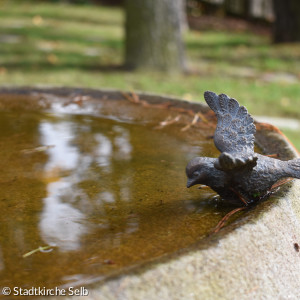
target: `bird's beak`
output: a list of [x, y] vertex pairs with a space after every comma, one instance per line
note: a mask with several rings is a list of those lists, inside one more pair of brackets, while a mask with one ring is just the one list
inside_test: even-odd
[[187, 185], [187, 188], [189, 188], [194, 185], [195, 185], [195, 181], [191, 179], [188, 179], [187, 183], [186, 187]]

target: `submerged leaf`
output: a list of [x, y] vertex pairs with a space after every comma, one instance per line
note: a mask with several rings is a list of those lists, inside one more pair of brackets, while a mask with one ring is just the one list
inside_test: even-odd
[[23, 257], [24, 258], [29, 256], [37, 252], [47, 253], [52, 251], [53, 250], [53, 246], [47, 246], [41, 247], [40, 245], [40, 247], [29, 252], [24, 254]]

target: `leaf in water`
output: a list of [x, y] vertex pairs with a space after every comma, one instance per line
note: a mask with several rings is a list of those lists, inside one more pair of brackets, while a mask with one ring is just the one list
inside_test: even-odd
[[173, 124], [179, 121], [181, 117], [182, 116], [178, 115], [174, 118], [173, 118], [170, 116], [165, 120], [161, 122], [160, 122], [158, 126], [154, 127], [154, 129], [160, 129], [166, 126], [172, 125]]
[[52, 148], [56, 146], [54, 145], [48, 145], [46, 146], [41, 146], [31, 149], [26, 149], [22, 150], [22, 153], [27, 154], [35, 153], [38, 152], [42, 152], [48, 150], [50, 148]]
[[29, 252], [24, 254], [23, 257], [24, 258], [29, 256], [39, 251], [39, 252], [46, 253], [53, 251], [53, 246], [43, 246], [45, 247], [40, 247]]

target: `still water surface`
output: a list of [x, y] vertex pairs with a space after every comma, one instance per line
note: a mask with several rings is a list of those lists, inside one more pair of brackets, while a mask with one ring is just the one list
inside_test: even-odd
[[[188, 246], [202, 239], [221, 220], [220, 212], [212, 203], [213, 193], [208, 191], [201, 192], [197, 189], [186, 189], [185, 165], [195, 155], [215, 155], [212, 139], [194, 141], [192, 145], [175, 134], [176, 130], [159, 130], [148, 124], [131, 121], [125, 122], [89, 115], [56, 113], [13, 111], [0, 111], [0, 212], [0, 286], [18, 287], [53, 287], [88, 283], [100, 280], [113, 273]], [[42, 251], [37, 251], [27, 256], [23, 255], [40, 247], [49, 247]]]

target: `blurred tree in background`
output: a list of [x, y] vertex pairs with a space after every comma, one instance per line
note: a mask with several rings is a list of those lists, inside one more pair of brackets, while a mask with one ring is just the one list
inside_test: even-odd
[[273, 40], [275, 43], [294, 42], [300, 41], [300, 0], [284, 0], [286, 1], [278, 0], [273, 0], [275, 16], [275, 20], [273, 30]]
[[[184, 42], [190, 72], [169, 72], [166, 76], [165, 72], [133, 72], [123, 66], [131, 62], [133, 67], [154, 66], [160, 70], [182, 70], [184, 63], [183, 48], [181, 39], [182, 21], [184, 15], [183, 2], [171, 1], [132, 0], [133, 10], [129, 11], [127, 25], [137, 26], [138, 34], [131, 45], [132, 59], [125, 60], [125, 0], [2, 0], [0, 12], [0, 85], [49, 85], [116, 88], [124, 91], [137, 90], [178, 96], [188, 100], [198, 100], [206, 89], [233, 95], [256, 114], [300, 118], [300, 43], [272, 44], [272, 26], [275, 17], [272, 6], [274, 0], [185, 0], [187, 5], [187, 13], [190, 29], [185, 33]], [[171, 55], [165, 53], [161, 55], [154, 52], [155, 47], [162, 47], [166, 45], [179, 51], [169, 69], [168, 61]], [[171, 28], [180, 43], [172, 43], [166, 28]], [[148, 60], [153, 54], [159, 58], [159, 62]], [[139, 27], [148, 22], [149, 29]], [[140, 23], [128, 24], [137, 18]], [[139, 59], [140, 65], [135, 65], [135, 59]], [[281, 5], [287, 5], [288, 1], [282, 1]], [[143, 51], [149, 55], [140, 56]], [[298, 140], [298, 132], [294, 136]]]
[[[273, 25], [272, 38], [274, 43], [296, 42], [300, 40], [300, 0], [294, 0], [185, 0], [152, 0], [58, 0], [47, 0], [50, 2], [59, 2], [77, 4], [85, 4], [116, 5], [120, 6], [125, 4], [126, 16], [126, 65], [135, 68], [146, 67], [151, 69], [183, 69], [185, 65], [181, 36], [182, 30], [187, 28], [187, 23], [185, 15], [186, 10], [190, 14], [198, 17], [205, 16], [214, 16], [218, 17], [231, 16], [250, 21], [261, 21]], [[162, 59], [166, 60], [165, 64], [162, 63]], [[198, 12], [194, 13], [196, 7]], [[144, 43], [149, 44], [144, 47]]]
[[251, 21], [260, 20], [273, 25], [272, 41], [276, 43], [295, 42], [300, 41], [300, 0], [284, 0], [286, 1], [278, 0], [189, 0], [190, 7], [196, 6], [191, 3], [199, 3], [200, 15], [213, 15], [218, 17], [227, 16], [232, 16]]
[[273, 20], [274, 18], [272, 3], [272, 0], [188, 0], [188, 6], [193, 7], [198, 7], [199, 11], [199, 15], [214, 15], [220, 17], [229, 16], [233, 16], [238, 17], [243, 19], [254, 20], [264, 20], [269, 22]]
[[182, 39], [183, 24], [184, 20], [183, 14], [184, 11], [183, 0], [128, 0], [125, 2], [126, 18], [126, 23], [125, 27], [126, 35], [125, 63], [127, 67], [138, 69], [142, 68], [146, 69], [164, 71], [183, 71], [185, 68], [185, 62], [184, 47]]

